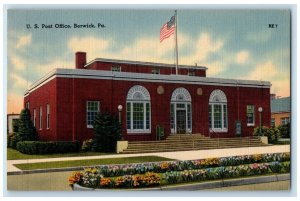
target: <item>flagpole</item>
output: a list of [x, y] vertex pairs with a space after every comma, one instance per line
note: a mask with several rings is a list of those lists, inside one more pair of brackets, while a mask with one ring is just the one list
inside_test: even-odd
[[177, 17], [177, 10], [175, 10], [175, 47], [176, 61], [176, 75], [178, 75], [178, 48], [177, 29], [178, 22]]

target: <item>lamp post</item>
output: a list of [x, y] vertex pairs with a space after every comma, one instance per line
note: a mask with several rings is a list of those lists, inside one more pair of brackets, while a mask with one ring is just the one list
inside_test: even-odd
[[121, 139], [123, 140], [122, 131], [122, 127], [121, 114], [123, 107], [122, 105], [118, 105], [119, 116], [120, 130]]
[[261, 131], [262, 125], [262, 113], [263, 109], [264, 108], [260, 107], [258, 109], [260, 121], [260, 126], [259, 130], [260, 136], [264, 136], [262, 134], [262, 129]]

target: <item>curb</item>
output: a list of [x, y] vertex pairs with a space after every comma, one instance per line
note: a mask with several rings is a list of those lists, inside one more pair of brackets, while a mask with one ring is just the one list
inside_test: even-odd
[[74, 171], [80, 170], [84, 170], [84, 169], [92, 166], [83, 166], [81, 167], [73, 167], [59, 168], [43, 169], [29, 170], [25, 170], [15, 171], [7, 172], [7, 175], [18, 175], [29, 174], [40, 173], [57, 172]]
[[201, 183], [189, 184], [173, 186], [168, 186], [155, 188], [135, 189], [96, 189], [83, 187], [77, 184], [74, 184], [72, 190], [75, 191], [99, 191], [120, 190], [124, 190], [151, 191], [163, 191], [190, 190], [188, 191], [195, 190], [202, 190], [216, 188], [245, 185], [263, 183], [275, 182], [280, 181], [285, 181], [290, 180], [290, 174], [276, 174], [278, 175], [274, 175], [255, 177], [247, 178], [233, 179], [227, 180], [209, 181]]

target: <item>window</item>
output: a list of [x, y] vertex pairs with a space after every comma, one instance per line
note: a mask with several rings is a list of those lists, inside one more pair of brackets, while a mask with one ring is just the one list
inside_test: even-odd
[[130, 133], [150, 133], [151, 131], [151, 118], [150, 114], [151, 109], [150, 100], [150, 95], [147, 89], [139, 85], [136, 85], [131, 88], [128, 92], [127, 96], [126, 111], [126, 118], [127, 132]]
[[254, 114], [255, 109], [254, 105], [247, 105], [247, 116], [246, 114], [247, 118], [247, 126], [254, 126], [255, 124], [255, 112]]
[[36, 126], [36, 109], [34, 109], [33, 112], [33, 122], [35, 128]]
[[87, 128], [93, 128], [93, 126], [94, 120], [96, 116], [100, 111], [100, 102], [98, 101], [87, 101]]
[[227, 109], [227, 100], [226, 96], [223, 91], [219, 90], [214, 90], [211, 94], [209, 100], [209, 126], [210, 129], [215, 132], [227, 132], [228, 130], [228, 125], [227, 118], [228, 114]]
[[48, 103], [46, 106], [46, 116], [47, 114], [46, 119], [47, 119], [46, 124], [46, 128], [49, 129], [50, 127], [50, 106]]
[[39, 109], [40, 115], [39, 113], [40, 118], [39, 116], [39, 123], [40, 129], [41, 131], [43, 126], [42, 123], [42, 106], [40, 106], [40, 111]]
[[189, 69], [188, 72], [188, 76], [195, 76], [195, 70], [193, 70]]
[[275, 118], [271, 118], [271, 127], [274, 128], [275, 126]]
[[285, 117], [281, 118], [281, 125], [284, 125], [289, 123], [290, 122], [290, 118], [288, 117]]
[[30, 105], [29, 103], [29, 101], [28, 103], [27, 101], [25, 106], [28, 110]]
[[119, 66], [112, 66], [111, 69], [112, 72], [121, 72], [121, 67]]
[[160, 69], [158, 68], [153, 68], [152, 70], [152, 74], [160, 74]]

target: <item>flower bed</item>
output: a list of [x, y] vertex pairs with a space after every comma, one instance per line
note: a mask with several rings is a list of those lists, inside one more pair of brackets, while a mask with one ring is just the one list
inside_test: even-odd
[[198, 160], [178, 161], [151, 163], [134, 164], [126, 165], [108, 165], [85, 169], [83, 172], [74, 172], [69, 178], [69, 184], [71, 185], [75, 183], [85, 187], [94, 188], [128, 188], [147, 187], [184, 182], [199, 181], [247, 176], [260, 175], [274, 173], [286, 173], [290, 171], [290, 153], [277, 153], [275, 154], [266, 154], [252, 155], [205, 159]]

